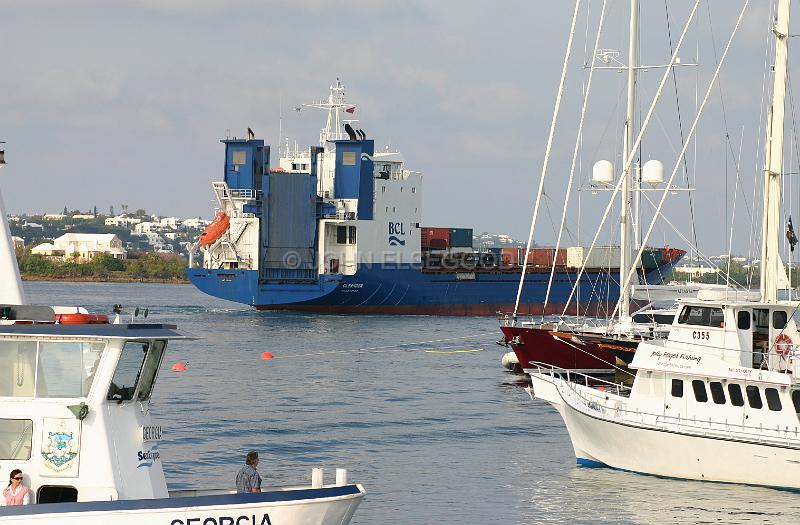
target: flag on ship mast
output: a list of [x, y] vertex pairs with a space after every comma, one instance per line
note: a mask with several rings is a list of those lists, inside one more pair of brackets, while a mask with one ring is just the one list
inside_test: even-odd
[[344, 109], [345, 112], [352, 114], [355, 112], [356, 106], [351, 106]]

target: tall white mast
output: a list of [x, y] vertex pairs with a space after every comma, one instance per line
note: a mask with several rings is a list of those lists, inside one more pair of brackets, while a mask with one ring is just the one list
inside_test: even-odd
[[633, 155], [635, 106], [636, 75], [638, 34], [638, 0], [631, 0], [630, 15], [628, 68], [627, 103], [626, 119], [625, 124], [623, 165], [628, 167], [622, 174], [620, 222], [620, 295], [619, 308], [620, 320], [629, 318], [630, 306], [630, 285], [623, 288], [631, 263], [632, 236], [631, 197], [631, 173], [635, 172], [634, 165], [630, 160]]
[[302, 106], [328, 110], [328, 115], [326, 125], [320, 132], [320, 145], [324, 145], [326, 141], [340, 140], [344, 138], [344, 134], [342, 130], [341, 110], [346, 110], [344, 88], [338, 77], [335, 86], [330, 86], [330, 91], [328, 101], [321, 101], [310, 104], [305, 104]]
[[[25, 304], [25, 300], [18, 266], [6, 213], [2, 198], [2, 194], [0, 192], [0, 304], [20, 305]], [[6, 165], [3, 158], [4, 153], [0, 150], [0, 167]]]
[[762, 222], [762, 248], [760, 274], [760, 289], [763, 302], [777, 302], [777, 279], [780, 263], [780, 256], [778, 252], [778, 241], [780, 232], [781, 174], [783, 160], [784, 108], [788, 63], [788, 38], [790, 7], [790, 0], [778, 0], [776, 25], [773, 30], [776, 40], [774, 71], [773, 102], [768, 115], [766, 141], [763, 217]]

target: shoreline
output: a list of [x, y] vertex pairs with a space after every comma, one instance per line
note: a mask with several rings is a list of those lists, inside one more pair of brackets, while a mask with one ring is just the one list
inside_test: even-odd
[[28, 275], [21, 275], [22, 281], [43, 282], [41, 281], [64, 282], [73, 282], [77, 283], [90, 282], [127, 283], [157, 283], [187, 284], [191, 283], [188, 279], [174, 278], [138, 277], [108, 276], [85, 276], [63, 277], [42, 276]]

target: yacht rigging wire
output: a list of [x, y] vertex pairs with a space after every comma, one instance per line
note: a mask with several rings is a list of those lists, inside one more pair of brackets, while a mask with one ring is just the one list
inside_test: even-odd
[[598, 50], [603, 27], [607, 0], [603, 0], [591, 61], [587, 82], [582, 105], [572, 158], [565, 198], [555, 249], [542, 310], [543, 316], [548, 304], [555, 272], [557, 255], [560, 248], [575, 175], [575, 170], [582, 140], [584, 122], [595, 69], [595, 60]]
[[566, 76], [574, 38], [577, 19], [580, 10], [581, 0], [576, 0], [571, 25], [563, 66], [549, 133], [538, 189], [535, 202], [533, 215], [526, 247], [525, 257], [518, 287], [512, 319], [516, 321], [523, 286], [527, 270], [527, 254], [531, 247], [533, 239], [540, 203], [544, 188], [544, 184], [546, 175], [562, 98]]
[[[633, 145], [631, 151], [637, 150], [648, 127], [656, 106], [659, 101], [671, 69], [675, 64], [679, 52], [682, 46], [690, 25], [699, 6], [700, 0], [696, 0], [677, 44], [675, 51], [672, 55], [653, 99]], [[625, 178], [621, 176], [616, 184], [603, 216], [585, 258], [577, 275], [576, 281], [566, 302], [562, 315], [566, 313], [567, 307], [571, 302], [586, 267], [586, 262], [593, 251], [603, 226], [613, 206], [615, 199], [619, 193]], [[623, 168], [622, 173], [628, 172], [632, 166], [634, 155], [630, 155]], [[644, 240], [640, 247], [640, 253], [645, 244]], [[636, 265], [632, 264], [632, 270], [636, 270]], [[641, 259], [641, 252], [636, 260]], [[688, 142], [684, 146], [684, 151]]]
[[[736, 23], [727, 42], [725, 49], [712, 77], [694, 121], [687, 137], [687, 141], [682, 148], [680, 155], [672, 172], [669, 180], [663, 192], [655, 215], [649, 226], [646, 234], [643, 239], [642, 245], [639, 249], [635, 260], [640, 260], [643, 252], [643, 247], [653, 230], [656, 220], [662, 209], [670, 188], [673, 184], [676, 173], [680, 166], [681, 158], [684, 156], [690, 140], [693, 136], [702, 113], [719, 76], [722, 67], [733, 40], [739, 29], [741, 22], [750, 0], [745, 0]], [[623, 286], [627, 287], [636, 271], [635, 264], [629, 271], [624, 280]], [[619, 308], [620, 303], [619, 300], [614, 310], [614, 315]]]

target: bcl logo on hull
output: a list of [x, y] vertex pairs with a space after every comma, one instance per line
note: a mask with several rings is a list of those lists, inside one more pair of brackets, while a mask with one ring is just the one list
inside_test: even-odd
[[399, 236], [406, 236], [405, 232], [404, 223], [398, 222], [388, 222], [388, 244], [391, 246], [405, 246], [406, 242], [405, 240], [400, 238]]

